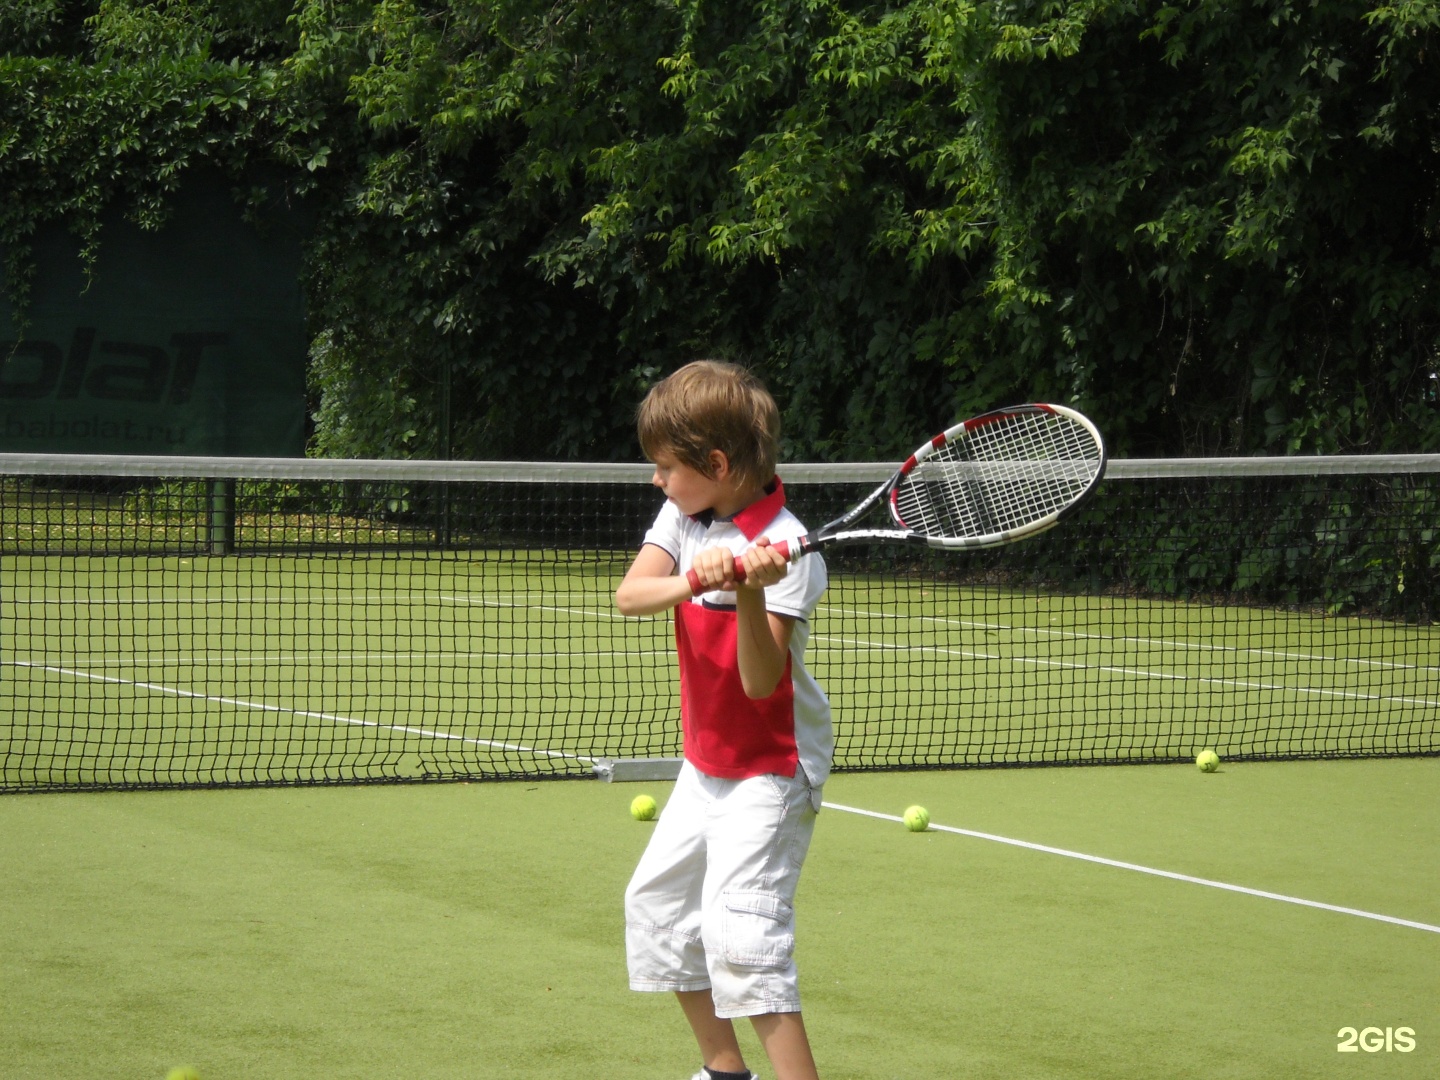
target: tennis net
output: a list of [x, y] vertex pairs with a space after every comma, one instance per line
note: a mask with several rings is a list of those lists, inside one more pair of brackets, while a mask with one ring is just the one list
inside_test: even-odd
[[[661, 501], [644, 466], [0, 455], [0, 791], [614, 775], [613, 764], [679, 755], [677, 682], [669, 618], [623, 619], [611, 594]], [[880, 545], [830, 553], [831, 586], [813, 624], [809, 663], [833, 700], [839, 769], [1183, 761], [1210, 747], [1228, 759], [1440, 754], [1440, 456], [1112, 462], [1096, 497], [1058, 529], [1009, 547], [955, 554]], [[888, 475], [884, 465], [789, 465], [782, 468], [792, 508], [813, 528], [838, 514]]]

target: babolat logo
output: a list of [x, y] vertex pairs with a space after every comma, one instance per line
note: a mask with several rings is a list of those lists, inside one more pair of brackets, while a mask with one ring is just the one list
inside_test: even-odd
[[30, 339], [0, 343], [0, 399], [28, 401], [77, 399], [83, 397], [99, 400], [182, 405], [190, 400], [205, 349], [225, 345], [230, 335], [218, 332], [173, 333], [168, 342], [169, 350], [159, 345], [101, 338], [94, 327], [79, 327], [65, 347], [54, 341]]

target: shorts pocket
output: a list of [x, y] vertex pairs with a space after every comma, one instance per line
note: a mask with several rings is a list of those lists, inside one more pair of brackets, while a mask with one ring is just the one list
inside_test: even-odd
[[734, 966], [765, 970], [782, 969], [790, 963], [794, 951], [793, 910], [790, 904], [775, 894], [750, 891], [724, 893], [723, 950], [727, 962]]

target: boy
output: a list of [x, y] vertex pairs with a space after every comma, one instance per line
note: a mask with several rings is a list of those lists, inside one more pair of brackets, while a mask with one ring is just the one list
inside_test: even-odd
[[[674, 991], [699, 1045], [704, 1068], [693, 1080], [750, 1080], [731, 1020], [748, 1015], [778, 1080], [818, 1080], [800, 1008], [794, 959], [793, 898], [834, 752], [828, 701], [803, 664], [810, 617], [828, 581], [823, 561], [813, 554], [790, 566], [770, 544], [803, 536], [806, 530], [784, 506], [784, 489], [775, 473], [780, 424], [776, 405], [759, 380], [735, 365], [697, 360], [654, 386], [638, 411], [639, 438], [667, 500], [615, 595], [618, 609], [628, 616], [673, 610], [680, 665], [684, 764], [671, 797], [626, 891], [626, 935], [631, 987], [643, 991]], [[744, 567], [743, 583], [736, 583], [735, 566]]]

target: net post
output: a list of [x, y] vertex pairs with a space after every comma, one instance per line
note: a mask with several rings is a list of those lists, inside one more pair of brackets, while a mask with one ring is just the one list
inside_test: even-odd
[[676, 757], [656, 758], [601, 759], [594, 762], [592, 771], [597, 778], [605, 782], [619, 783], [630, 782], [656, 782], [673, 781], [678, 778], [683, 759]]
[[214, 479], [209, 482], [206, 537], [206, 545], [210, 555], [231, 555], [235, 549], [235, 525], [236, 481], [232, 479]]

